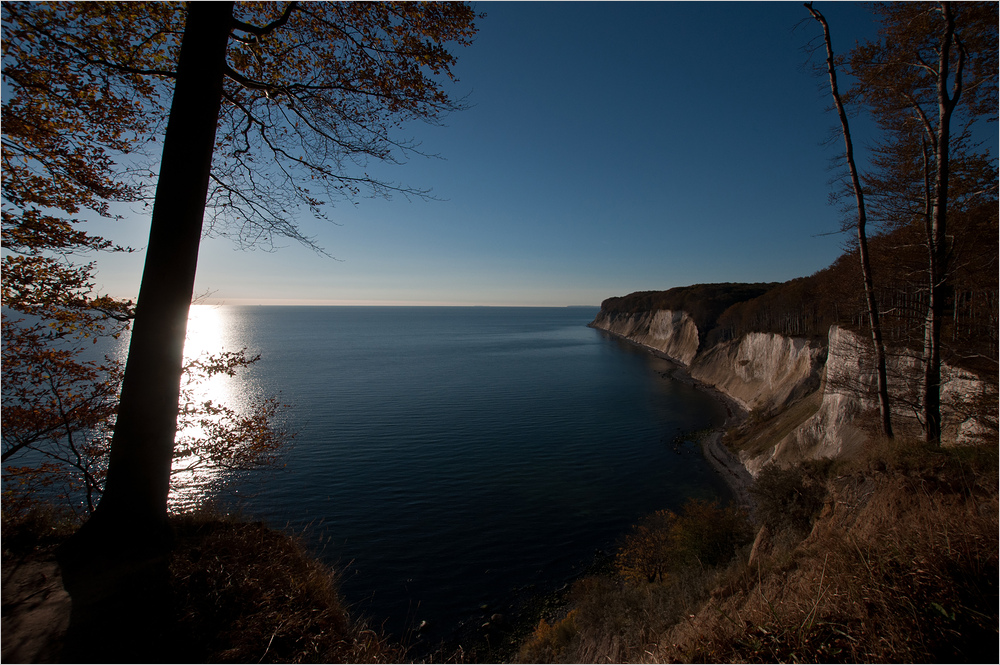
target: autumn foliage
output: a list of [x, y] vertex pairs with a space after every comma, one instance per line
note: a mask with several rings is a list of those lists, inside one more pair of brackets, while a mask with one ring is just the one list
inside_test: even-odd
[[[296, 224], [302, 209], [323, 218], [329, 204], [367, 194], [384, 197], [396, 192], [424, 196], [427, 192], [368, 175], [371, 161], [400, 162], [420, 149], [395, 133], [408, 120], [436, 121], [461, 105], [450, 98], [441, 81], [451, 78], [455, 57], [446, 46], [469, 44], [476, 33], [473, 8], [461, 3], [234, 3], [207, 13], [180, 3], [94, 3], [4, 3], [3, 208], [4, 250], [5, 368], [20, 362], [25, 389], [4, 403], [18, 413], [24, 434], [5, 441], [5, 460], [27, 449], [31, 433], [25, 404], [31, 390], [66, 389], [107, 374], [99, 399], [73, 389], [61, 413], [43, 418], [35, 429], [49, 433], [57, 420], [67, 436], [98, 432], [94, 422], [80, 420], [87, 402], [108, 409], [102, 395], [122, 387], [113, 436], [113, 453], [105, 504], [119, 486], [128, 498], [116, 504], [127, 509], [142, 494], [156, 514], [165, 499], [174, 407], [164, 395], [177, 390], [183, 327], [196, 267], [197, 241], [201, 233], [230, 236], [241, 246], [273, 247], [275, 236], [291, 237], [321, 252]], [[268, 429], [281, 404], [272, 398], [247, 414], [180, 395], [181, 438], [175, 444], [188, 469], [210, 458], [221, 467], [254, 465], [273, 457], [282, 437]], [[90, 251], [129, 251], [83, 230], [87, 215], [115, 216], [117, 203], [146, 203], [153, 201], [153, 227], [138, 306], [95, 293], [93, 265], [80, 258]], [[192, 112], [217, 131], [197, 146], [209, 191], [183, 206], [184, 217], [163, 210], [192, 191], [191, 183], [175, 181], [176, 166], [156, 176], [159, 153], [191, 157], [192, 132], [176, 129], [173, 140], [165, 129]], [[73, 343], [104, 334], [118, 335], [135, 314], [129, 360], [123, 378], [118, 367], [81, 360]], [[211, 64], [223, 84], [211, 100], [189, 77], [207, 69], [207, 63], [183, 70], [183, 47], [198, 50], [193, 25], [209, 26], [221, 45]], [[101, 485], [104, 470], [78, 461], [89, 488]], [[98, 457], [106, 437], [94, 435], [87, 455], [70, 452], [70, 458]], [[49, 356], [45, 366], [27, 361], [40, 345]], [[138, 467], [115, 472], [127, 459], [141, 459]], [[202, 432], [198, 442], [184, 437], [184, 429]], [[209, 370], [217, 359], [187, 371]], [[14, 340], [37, 321], [33, 334]], [[250, 362], [230, 357], [234, 369]], [[13, 310], [35, 319], [7, 317]], [[170, 245], [183, 237], [183, 251]], [[135, 488], [118, 478], [136, 478]]]
[[[114, 340], [127, 331], [134, 314], [134, 303], [97, 292], [93, 253], [132, 251], [86, 230], [87, 221], [95, 216], [117, 218], [113, 205], [141, 201], [148, 193], [141, 169], [143, 145], [163, 120], [156, 85], [169, 77], [165, 68], [182, 18], [174, 5], [117, 5], [112, 13], [98, 3], [67, 5], [5, 3], [4, 8], [4, 78], [2, 175], [3, 428], [4, 518], [14, 518], [42, 498], [66, 500], [83, 515], [93, 511], [102, 492], [123, 369], [119, 361], [94, 352], [100, 339]], [[220, 373], [233, 374], [256, 361], [239, 352], [194, 359], [188, 363], [178, 422], [186, 435], [179, 440], [180, 471], [204, 465], [246, 469], [273, 462], [290, 437], [279, 422], [283, 406], [276, 397], [261, 399], [245, 412], [199, 399], [197, 385]], [[84, 67], [70, 55], [116, 53], [128, 66], [107, 68], [95, 60]], [[134, 24], [135, 31], [108, 30], [108, 21]]]
[[717, 502], [689, 500], [678, 514], [668, 510], [660, 510], [646, 517], [625, 536], [615, 558], [615, 565], [623, 579], [632, 582], [666, 582], [670, 573], [691, 566], [714, 566], [728, 561], [739, 547], [748, 541], [750, 529], [746, 512], [734, 506], [721, 507]]
[[[92, 513], [103, 491], [122, 371], [121, 362], [105, 356], [101, 361], [85, 360], [85, 348], [51, 348], [32, 329], [23, 329], [11, 322], [12, 334], [4, 336], [3, 372], [4, 376], [3, 406], [4, 518], [17, 520], [44, 499], [69, 507], [82, 516]], [[268, 467], [276, 463], [294, 436], [284, 425], [287, 406], [277, 396], [251, 397], [242, 408], [205, 398], [203, 385], [218, 375], [234, 376], [249, 369], [259, 358], [241, 351], [207, 354], [187, 361], [182, 385], [173, 476], [191, 481], [194, 473], [210, 469], [229, 474]]]

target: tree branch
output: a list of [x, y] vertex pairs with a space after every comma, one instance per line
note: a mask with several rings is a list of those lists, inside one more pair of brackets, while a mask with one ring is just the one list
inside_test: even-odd
[[250, 34], [257, 38], [265, 36], [284, 25], [289, 19], [291, 15], [298, 7], [298, 2], [289, 2], [281, 17], [263, 27], [251, 25], [237, 19], [233, 17], [233, 29]]

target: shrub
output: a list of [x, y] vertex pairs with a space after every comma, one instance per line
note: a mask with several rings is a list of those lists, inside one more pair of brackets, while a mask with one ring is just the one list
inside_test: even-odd
[[813, 519], [822, 507], [827, 493], [823, 483], [805, 467], [783, 469], [771, 464], [763, 469], [750, 489], [750, 493], [756, 501], [757, 518], [775, 531], [791, 528], [806, 532], [811, 526]]
[[67, 538], [78, 526], [75, 516], [66, 509], [38, 500], [33, 497], [18, 494], [5, 488], [3, 494], [2, 515], [3, 549], [4, 555], [13, 554], [19, 555], [42, 551], [53, 550]]
[[697, 563], [702, 566], [717, 566], [728, 562], [733, 556], [737, 549], [748, 542], [752, 536], [747, 515], [743, 510], [735, 506], [720, 507], [717, 502], [690, 500], [683, 507], [682, 516], [676, 525], [673, 534], [681, 554], [681, 560], [687, 563]]
[[615, 564], [620, 576], [633, 583], [663, 581], [672, 561], [678, 554], [675, 550], [671, 535], [679, 516], [668, 510], [660, 510], [646, 517], [641, 524], [633, 526], [631, 531], [625, 538], [616, 555]]
[[551, 624], [543, 620], [520, 649], [519, 660], [526, 662], [633, 662], [646, 660], [669, 629], [683, 620], [705, 599], [712, 588], [733, 573], [718, 566], [733, 560], [735, 553], [751, 539], [752, 534], [745, 511], [733, 506], [721, 507], [717, 502], [690, 500], [676, 513], [664, 509], [647, 516], [624, 537], [614, 559], [614, 569], [607, 574], [584, 577], [573, 585], [569, 597], [570, 614]]
[[576, 610], [569, 612], [563, 619], [552, 624], [547, 623], [543, 617], [530, 638], [522, 646], [518, 655], [518, 661], [528, 663], [550, 663], [561, 662], [564, 656], [570, 656], [569, 648], [577, 632], [575, 621]]
[[669, 572], [693, 565], [714, 566], [728, 561], [737, 549], [750, 539], [750, 531], [745, 512], [732, 506], [722, 508], [715, 502], [689, 500], [683, 507], [680, 516], [668, 510], [658, 511], [647, 517], [626, 535], [616, 557], [616, 567], [622, 577], [631, 582], [663, 582]]
[[177, 543], [171, 558], [172, 587], [178, 604], [179, 633], [185, 636], [192, 659], [213, 662], [373, 662], [398, 660], [400, 655], [382, 636], [350, 620], [340, 598], [334, 573], [309, 555], [297, 539], [259, 524], [225, 517], [195, 513], [174, 517]]

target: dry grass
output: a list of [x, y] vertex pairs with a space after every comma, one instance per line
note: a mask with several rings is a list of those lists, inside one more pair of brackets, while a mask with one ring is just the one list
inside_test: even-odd
[[747, 564], [746, 551], [723, 569], [693, 569], [657, 584], [628, 584], [622, 578], [607, 577], [581, 582], [567, 617], [542, 624], [521, 650], [521, 659], [539, 662], [996, 662], [998, 639], [998, 517], [996, 448], [940, 450], [912, 442], [880, 442], [854, 462], [825, 465], [826, 501], [807, 529], [787, 524], [762, 543], [754, 565]]
[[3, 536], [3, 551], [5, 558], [8, 554], [17, 555], [25, 555], [36, 552], [46, 552], [53, 551], [75, 531], [79, 524], [74, 516], [49, 504], [37, 502], [27, 507], [8, 511], [7, 497], [5, 493], [2, 514], [0, 520]]
[[747, 567], [739, 583], [716, 594], [692, 620], [671, 630], [669, 645], [654, 655], [656, 660], [736, 662], [995, 662], [997, 655], [997, 518], [996, 455], [977, 451], [943, 451], [896, 444], [860, 463], [869, 467], [831, 481], [831, 498], [809, 536], [796, 546], [774, 547], [758, 566]]
[[542, 620], [531, 637], [524, 642], [518, 656], [521, 662], [631, 662], [648, 658], [658, 646], [659, 639], [666, 631], [698, 606], [711, 589], [724, 582], [732, 572], [725, 564], [736, 554], [739, 560], [745, 559], [751, 537], [744, 511], [701, 501], [689, 501], [679, 514], [662, 510], [650, 516], [624, 536], [614, 561], [615, 572], [607, 575], [586, 577], [575, 583], [569, 598], [571, 609], [549, 622]]
[[296, 539], [259, 524], [214, 516], [185, 515], [173, 520], [178, 542], [171, 559], [172, 588], [178, 607], [178, 632], [188, 639], [196, 659], [214, 662], [376, 662], [397, 661], [403, 656], [381, 636], [350, 619], [341, 602], [333, 572], [308, 554]]
[[575, 584], [570, 597], [571, 609], [548, 622], [543, 619], [534, 632], [523, 644], [518, 654], [518, 662], [536, 663], [637, 662], [647, 660], [658, 647], [662, 635], [696, 608], [726, 573], [712, 569], [692, 568], [671, 576], [666, 582], [648, 584], [633, 584], [612, 576], [594, 576], [581, 579]]
[[[398, 662], [406, 658], [401, 648], [351, 618], [342, 604], [334, 572], [312, 557], [296, 538], [256, 523], [205, 512], [172, 517], [176, 545], [170, 554], [168, 584], [135, 601], [149, 601], [110, 607], [95, 622], [66, 635], [67, 652], [61, 655], [72, 662], [96, 660], [135, 662], [166, 660], [173, 662]], [[3, 511], [4, 561], [50, 560], [79, 524], [41, 503], [16, 515]], [[95, 644], [96, 634], [115, 643]]]

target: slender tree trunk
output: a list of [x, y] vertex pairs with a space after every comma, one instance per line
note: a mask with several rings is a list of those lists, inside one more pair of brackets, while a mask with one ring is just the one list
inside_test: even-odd
[[949, 95], [950, 60], [955, 38], [955, 22], [950, 3], [944, 2], [940, 7], [945, 23], [942, 36], [937, 73], [938, 123], [936, 134], [933, 138], [936, 162], [933, 203], [928, 225], [929, 279], [929, 297], [925, 323], [924, 355], [925, 365], [923, 392], [923, 412], [925, 423], [925, 438], [928, 443], [940, 444], [942, 427], [940, 391], [941, 387], [941, 331], [948, 294], [949, 250], [947, 244], [948, 185], [950, 174], [950, 120], [961, 94], [964, 54], [960, 47], [953, 92]]
[[822, 25], [827, 55], [827, 67], [832, 94], [839, 117], [845, 142], [846, 157], [857, 205], [857, 232], [859, 251], [875, 360], [880, 414], [881, 428], [884, 435], [889, 438], [893, 437], [890, 404], [887, 381], [886, 358], [879, 313], [873, 282], [866, 235], [866, 226], [867, 220], [863, 192], [855, 162], [848, 118], [843, 106], [837, 83], [835, 64], [829, 27], [825, 18], [819, 11], [813, 8], [811, 3], [805, 3], [806, 7], [814, 18]]
[[924, 325], [924, 357], [923, 412], [925, 424], [925, 438], [928, 443], [939, 444], [941, 436], [940, 389], [941, 370], [940, 347], [942, 322], [947, 295], [945, 280], [947, 258], [944, 246], [946, 242], [943, 231], [946, 219], [942, 213], [942, 194], [939, 183], [936, 188], [934, 211], [931, 217], [929, 239], [929, 289], [928, 305]]
[[232, 21], [232, 2], [192, 2], [187, 5], [187, 21], [179, 56], [175, 88], [165, 137], [146, 257], [114, 434], [105, 493], [93, 515], [59, 553], [65, 586], [73, 598], [69, 643], [77, 649], [70, 657], [87, 659], [101, 653], [96, 650], [118, 648], [110, 657], [133, 658], [156, 627], [155, 615], [162, 611], [170, 534], [166, 513], [186, 325], [193, 288], [222, 91], [226, 49]]

